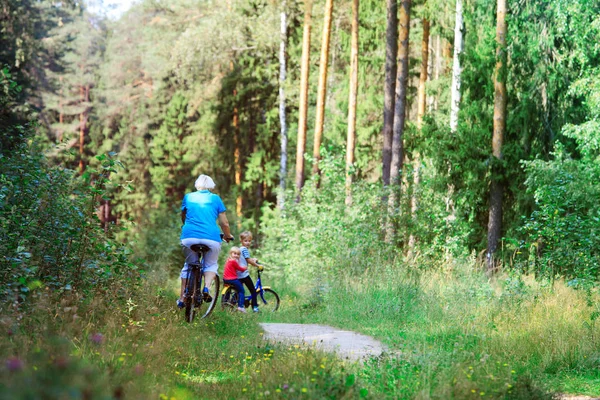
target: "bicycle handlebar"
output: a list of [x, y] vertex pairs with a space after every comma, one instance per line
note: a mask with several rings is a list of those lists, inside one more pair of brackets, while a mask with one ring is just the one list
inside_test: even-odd
[[221, 239], [227, 242], [228, 243], [234, 240], [235, 239], [232, 235], [226, 238], [224, 234], [221, 233], [220, 235]]

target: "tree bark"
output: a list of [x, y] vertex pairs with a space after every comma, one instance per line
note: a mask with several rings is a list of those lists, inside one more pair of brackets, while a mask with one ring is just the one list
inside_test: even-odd
[[305, 8], [303, 37], [301, 71], [301, 79], [298, 127], [297, 152], [296, 157], [296, 184], [297, 196], [296, 201], [300, 201], [300, 195], [304, 182], [304, 156], [306, 144], [307, 119], [308, 99], [308, 84], [310, 61], [310, 46], [311, 24], [312, 0], [305, 0]]
[[397, 0], [387, 0], [387, 13], [386, 46], [385, 78], [384, 93], [383, 132], [382, 174], [383, 184], [387, 187], [390, 183], [390, 168], [392, 156], [392, 137], [394, 117], [395, 91], [397, 72], [398, 34], [398, 9]]
[[[79, 172], [81, 176], [85, 170], [84, 155], [84, 148], [86, 129], [87, 129], [88, 113], [87, 104], [86, 107], [80, 114], [79, 117], [80, 121], [79, 128]], [[89, 85], [85, 86], [80, 86], [80, 93], [82, 102], [87, 103], [89, 102]]]
[[450, 130], [454, 133], [457, 129], [458, 123], [458, 115], [460, 107], [461, 93], [460, 94], [461, 80], [461, 73], [462, 69], [460, 63], [460, 57], [463, 51], [463, 35], [464, 27], [462, 11], [462, 0], [456, 0], [455, 29], [453, 62], [452, 73], [451, 96]]
[[[236, 104], [233, 109], [232, 124], [234, 138], [233, 136], [234, 145], [235, 183], [238, 193], [236, 199], [236, 207], [237, 225], [239, 229], [241, 226], [241, 222], [243, 206], [242, 185], [242, 175], [240, 135], [239, 130], [239, 111]], [[234, 102], [237, 103], [237, 90], [234, 88], [233, 93]], [[233, 71], [234, 66], [232, 61], [229, 68]]]
[[[421, 131], [423, 118], [426, 110], [426, 83], [428, 76], [429, 47], [430, 33], [430, 25], [429, 20], [423, 18], [422, 56], [418, 88], [417, 109], [417, 128]], [[413, 185], [411, 199], [411, 218], [414, 223], [416, 219], [416, 214], [418, 207], [418, 197], [420, 181], [420, 165], [421, 163], [419, 151], [415, 151], [413, 158]], [[408, 241], [409, 253], [409, 258], [412, 258], [416, 237], [412, 231]]]
[[351, 70], [350, 75], [349, 105], [348, 114], [347, 146], [346, 153], [346, 206], [352, 205], [352, 184], [354, 157], [356, 138], [356, 105], [358, 85], [358, 44], [359, 14], [359, 0], [353, 0], [352, 5], [352, 15], [351, 48], [350, 66]]
[[324, 21], [322, 42], [320, 60], [316, 115], [313, 154], [314, 161], [313, 168], [313, 174], [317, 175], [320, 174], [319, 166], [320, 156], [320, 149], [322, 138], [327, 88], [327, 80], [329, 56], [331, 25], [333, 6], [333, 0], [326, 0], [324, 15]]
[[282, 6], [282, 10], [280, 14], [280, 39], [279, 62], [280, 66], [279, 77], [279, 108], [281, 153], [280, 166], [280, 175], [278, 205], [280, 209], [283, 209], [285, 204], [285, 194], [286, 184], [285, 180], [287, 175], [287, 145], [288, 139], [287, 134], [286, 111], [286, 102], [284, 88], [286, 77], [286, 55], [287, 33], [287, 25], [286, 0], [284, 0]]
[[502, 156], [502, 149], [506, 127], [506, 115], [507, 97], [505, 81], [506, 77], [506, 37], [507, 31], [506, 16], [507, 0], [497, 0], [497, 17], [496, 40], [497, 44], [496, 63], [494, 77], [494, 112], [492, 146], [492, 156], [496, 159], [492, 164], [492, 169], [490, 193], [490, 204], [488, 228], [488, 241], [486, 257], [488, 273], [493, 273], [496, 269], [495, 253], [501, 236], [502, 228], [502, 207], [504, 188], [501, 164]]
[[401, 187], [401, 181], [400, 177], [403, 164], [404, 151], [403, 146], [403, 134], [405, 126], [406, 112], [406, 99], [408, 76], [410, 20], [410, 16], [411, 0], [401, 0], [400, 6], [399, 23], [399, 37], [398, 66], [395, 99], [393, 131], [392, 150], [392, 157], [390, 169], [390, 183], [392, 190], [388, 202], [388, 222], [386, 230], [386, 241], [391, 242], [395, 233], [394, 227], [390, 218], [397, 214], [397, 210]]

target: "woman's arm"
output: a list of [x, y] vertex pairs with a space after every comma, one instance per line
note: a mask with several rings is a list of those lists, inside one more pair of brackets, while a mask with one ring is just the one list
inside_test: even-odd
[[232, 236], [230, 230], [229, 223], [225, 212], [223, 212], [218, 215], [218, 222], [225, 237], [226, 238], [231, 238]]
[[185, 224], [186, 216], [186, 211], [188, 210], [184, 209], [183, 208], [181, 215], [182, 223]]

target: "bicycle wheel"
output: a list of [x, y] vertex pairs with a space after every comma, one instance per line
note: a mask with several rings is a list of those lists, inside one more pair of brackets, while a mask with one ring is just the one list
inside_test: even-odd
[[189, 274], [185, 295], [185, 320], [189, 323], [193, 322], [196, 312], [196, 296], [198, 285], [197, 273], [193, 268]]
[[280, 303], [280, 299], [277, 293], [271, 289], [263, 289], [262, 293], [260, 292], [257, 293], [257, 299], [259, 307], [263, 308], [264, 307], [267, 311], [274, 312], [278, 310]]
[[[205, 318], [211, 314], [215, 307], [217, 303], [220, 292], [220, 280], [218, 276], [215, 276], [211, 283], [208, 287], [208, 292], [211, 298], [211, 302], [207, 302], [201, 299], [200, 298], [197, 306], [198, 310], [197, 311], [201, 318]], [[202, 293], [202, 291], [205, 286], [205, 278], [202, 274], [202, 280], [201, 284], [199, 288], [199, 293]]]
[[225, 310], [233, 311], [237, 308], [238, 298], [238, 293], [234, 288], [230, 286], [226, 290], [224, 294], [222, 295], [221, 300], [222, 309]]

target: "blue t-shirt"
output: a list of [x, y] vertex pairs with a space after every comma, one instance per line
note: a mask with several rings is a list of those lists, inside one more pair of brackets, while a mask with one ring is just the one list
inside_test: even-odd
[[207, 239], [221, 242], [220, 231], [216, 223], [219, 214], [227, 210], [226, 209], [221, 199], [218, 195], [211, 193], [208, 189], [186, 194], [183, 200], [181, 209], [186, 211], [186, 219], [182, 231], [180, 239], [194, 238], [201, 239]]

